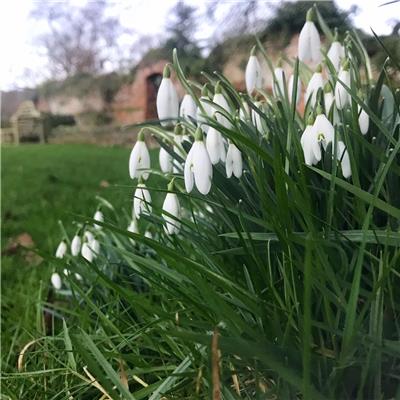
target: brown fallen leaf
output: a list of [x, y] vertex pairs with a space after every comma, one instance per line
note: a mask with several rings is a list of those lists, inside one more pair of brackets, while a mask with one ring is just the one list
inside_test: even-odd
[[2, 254], [6, 255], [11, 254], [15, 254], [18, 250], [20, 248], [32, 248], [35, 246], [34, 242], [32, 238], [28, 233], [24, 232], [15, 237], [10, 238], [6, 246], [2, 252]]
[[100, 184], [99, 186], [103, 188], [107, 188], [111, 185], [110, 184], [109, 182], [105, 180], [101, 180]]

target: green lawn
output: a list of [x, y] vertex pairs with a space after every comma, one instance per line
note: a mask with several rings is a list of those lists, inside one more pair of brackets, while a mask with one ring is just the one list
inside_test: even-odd
[[73, 236], [75, 227], [71, 222], [74, 214], [93, 216], [97, 205], [96, 194], [108, 200], [120, 211], [125, 210], [130, 214], [132, 201], [132, 190], [125, 185], [133, 185], [128, 174], [128, 161], [130, 150], [125, 148], [109, 148], [90, 145], [23, 145], [18, 147], [3, 147], [2, 152], [2, 328], [3, 367], [14, 366], [17, 352], [26, 341], [32, 338], [35, 327], [37, 298], [46, 299], [51, 267], [44, 262], [38, 263], [27, 251], [20, 247], [13, 251], [6, 250], [18, 235], [25, 233], [30, 235], [36, 248], [45, 253], [49, 252], [53, 254], [62, 234], [57, 220], [63, 221], [69, 236]]

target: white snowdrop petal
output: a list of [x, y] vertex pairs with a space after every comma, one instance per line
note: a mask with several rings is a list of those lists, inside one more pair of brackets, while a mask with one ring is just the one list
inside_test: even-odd
[[261, 67], [257, 58], [255, 55], [250, 56], [246, 67], [245, 74], [246, 90], [250, 96], [254, 90], [262, 88], [262, 80]]
[[175, 217], [176, 219], [172, 218], [172, 217], [163, 213], [162, 216], [165, 222], [164, 229], [166, 233], [171, 235], [179, 232], [180, 227], [180, 223], [177, 219], [179, 219], [181, 214], [179, 201], [177, 195], [174, 193], [167, 193], [166, 197], [163, 204], [163, 211], [168, 213]]
[[319, 89], [323, 89], [324, 85], [322, 74], [318, 72], [315, 72], [310, 80], [306, 90], [305, 99], [306, 103], [310, 97], [311, 95], [311, 99], [310, 103], [312, 107], [316, 105], [317, 94]]
[[239, 149], [232, 143], [230, 145], [232, 149], [232, 158], [233, 168], [233, 172], [236, 177], [236, 178], [240, 178], [242, 176], [243, 168], [242, 155]]
[[[97, 210], [94, 216], [94, 219], [95, 221], [104, 222], [104, 217], [102, 212], [98, 210], [98, 212]], [[102, 228], [103, 227], [95, 223], [94, 224], [94, 228], [98, 230], [101, 230]]]
[[344, 51], [343, 46], [338, 41], [334, 41], [331, 45], [331, 46], [327, 54], [328, 57], [331, 62], [336, 70], [337, 71], [338, 71], [340, 67], [340, 63], [343, 57]]
[[56, 272], [54, 272], [51, 276], [51, 282], [53, 286], [56, 290], [60, 290], [62, 286], [62, 281], [60, 275]]
[[193, 171], [195, 183], [197, 188], [201, 194], [206, 195], [210, 191], [212, 178], [212, 164], [206, 148], [202, 141], [195, 141], [193, 148]]
[[67, 251], [67, 244], [63, 241], [61, 241], [58, 246], [56, 250], [55, 257], [61, 259], [64, 257]]
[[164, 173], [168, 173], [172, 172], [173, 166], [173, 160], [170, 154], [162, 147], [160, 147], [159, 156], [159, 162], [161, 170]]
[[[218, 105], [228, 113], [226, 114], [231, 114], [230, 106], [225, 98], [222, 93], [215, 93], [213, 100], [214, 103]], [[221, 112], [214, 107], [212, 107], [212, 114], [216, 116], [217, 122], [224, 126], [224, 127], [229, 128], [231, 127], [231, 123], [229, 121], [225, 116], [221, 114]]]
[[89, 244], [90, 243], [84, 242], [81, 249], [81, 253], [82, 257], [86, 259], [88, 262], [92, 262], [93, 260], [93, 253], [89, 245]]
[[306, 62], [311, 61], [311, 52], [310, 27], [311, 22], [307, 21], [306, 22], [300, 32], [299, 38], [298, 41], [298, 56], [300, 61]]
[[321, 61], [321, 52], [320, 50], [321, 46], [320, 37], [317, 29], [314, 23], [309, 21], [310, 25], [310, 32], [309, 30], [310, 40], [311, 60], [315, 63], [320, 63]]
[[196, 119], [197, 111], [197, 107], [195, 102], [191, 96], [192, 95], [186, 94], [185, 95], [180, 106], [180, 110], [179, 113], [180, 117], [185, 118], [189, 118]]
[[[177, 119], [179, 114], [179, 105], [178, 96], [175, 88], [170, 78], [163, 77], [157, 95], [157, 99], [156, 104], [157, 108], [158, 116], [160, 120], [167, 119]], [[164, 121], [160, 123], [163, 126], [167, 126], [171, 125], [171, 121]]]
[[185, 161], [184, 170], [184, 175], [185, 189], [189, 194], [192, 190], [194, 185], [193, 164], [193, 155], [194, 145], [193, 145], [188, 154]]
[[337, 146], [338, 144], [337, 153], [337, 158], [340, 162], [343, 176], [347, 179], [352, 175], [350, 160], [345, 144], [341, 141], [338, 141]]
[[330, 113], [329, 112], [334, 101], [334, 97], [332, 92], [328, 92], [324, 94], [324, 100], [326, 113]]
[[[368, 132], [369, 126], [369, 117], [365, 110], [359, 107], [361, 106], [358, 107], [360, 114], [358, 120], [361, 133], [364, 135]], [[360, 109], [361, 109], [361, 111], [360, 113]]]
[[134, 214], [137, 219], [139, 219], [142, 213], [146, 213], [147, 214], [151, 213], [152, 209], [151, 202], [151, 196], [145, 185], [142, 183], [137, 185], [137, 187], [135, 191], [133, 204]]
[[76, 256], [79, 255], [81, 248], [81, 238], [77, 235], [76, 234], [72, 240], [71, 245], [71, 252], [72, 256]]

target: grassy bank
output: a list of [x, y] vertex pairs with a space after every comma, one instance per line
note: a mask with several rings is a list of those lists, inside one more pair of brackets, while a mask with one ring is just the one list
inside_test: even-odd
[[51, 271], [48, 264], [42, 261], [35, 251], [27, 251], [24, 246], [40, 252], [53, 254], [61, 236], [60, 220], [64, 222], [69, 235], [73, 235], [74, 226], [70, 222], [72, 215], [93, 213], [98, 203], [96, 196], [100, 196], [111, 202], [117, 210], [130, 212], [132, 197], [131, 189], [125, 186], [131, 184], [127, 166], [130, 149], [120, 148], [108, 148], [89, 145], [26, 145], [17, 147], [6, 147], [2, 149], [2, 338], [2, 356], [3, 368], [15, 368], [16, 356], [22, 344], [31, 339], [35, 328], [37, 299], [47, 297], [48, 281]]

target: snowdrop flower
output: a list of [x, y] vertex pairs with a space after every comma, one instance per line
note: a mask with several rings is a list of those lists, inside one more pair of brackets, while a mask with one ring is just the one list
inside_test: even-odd
[[328, 114], [334, 101], [334, 97], [333, 94], [332, 89], [329, 83], [326, 83], [324, 89], [324, 98], [325, 110], [326, 114]]
[[[225, 110], [227, 114], [231, 114], [231, 110], [229, 105], [222, 93], [220, 82], [216, 83], [215, 92], [213, 99], [213, 102], [220, 107]], [[216, 117], [217, 122], [224, 126], [226, 128], [230, 128], [231, 124], [229, 120], [224, 116], [221, 113], [217, 108], [213, 107], [212, 108], [212, 112], [213, 116], [217, 116]]]
[[53, 286], [56, 290], [60, 290], [62, 286], [62, 283], [60, 275], [56, 272], [54, 272], [51, 276], [51, 282]]
[[263, 80], [261, 72], [261, 67], [259, 62], [255, 54], [255, 45], [251, 51], [249, 59], [246, 67], [245, 74], [245, 79], [247, 92], [251, 96], [255, 90], [262, 89], [263, 85]]
[[225, 145], [221, 133], [211, 126], [207, 134], [206, 141], [206, 147], [212, 164], [216, 164], [220, 161], [225, 162], [226, 156]]
[[336, 157], [337, 155], [337, 160], [340, 161], [343, 177], [347, 179], [347, 178], [351, 177], [352, 174], [350, 161], [349, 157], [348, 152], [345, 145], [342, 141], [338, 141], [337, 146], [337, 152]]
[[93, 239], [89, 244], [90, 249], [91, 249], [94, 254], [92, 255], [95, 257], [99, 254], [100, 250], [100, 244], [97, 239]]
[[206, 195], [210, 191], [213, 172], [212, 169], [212, 164], [210, 158], [203, 140], [203, 134], [200, 128], [197, 128], [195, 136], [195, 140], [188, 154], [185, 162], [184, 171], [185, 189], [189, 193], [193, 190], [194, 183], [201, 194]]
[[322, 74], [322, 68], [319, 64], [315, 71], [308, 84], [305, 95], [305, 101], [308, 102], [311, 96], [310, 104], [313, 108], [315, 106], [317, 98], [318, 91], [319, 89], [323, 90], [324, 84]]
[[[252, 121], [253, 124], [260, 133], [263, 131], [262, 120], [260, 114], [253, 109], [252, 109], [251, 113]], [[262, 102], [255, 102], [254, 104], [261, 112], [263, 111], [262, 106]]]
[[169, 235], [178, 234], [180, 229], [180, 225], [181, 225], [179, 220], [181, 216], [181, 209], [178, 197], [176, 193], [171, 193], [174, 189], [174, 182], [173, 180], [168, 184], [168, 188], [169, 194], [168, 192], [166, 196], [163, 205], [162, 209], [163, 211], [162, 216], [165, 222], [164, 229], [165, 233]]
[[313, 127], [314, 127], [318, 142], [322, 144], [325, 150], [329, 144], [334, 140], [334, 127], [328, 119], [322, 112], [322, 108], [318, 105], [317, 112], [317, 116], [314, 123]]
[[72, 240], [71, 245], [71, 252], [72, 256], [76, 256], [79, 255], [81, 248], [81, 239], [79, 235], [75, 235]]
[[144, 235], [146, 238], [153, 239], [153, 237], [152, 233], [148, 230], [146, 230]]
[[318, 163], [321, 159], [321, 151], [320, 146], [314, 125], [314, 119], [311, 115], [307, 121], [307, 125], [302, 135], [301, 140], [301, 145], [303, 149], [304, 158], [307, 165], [314, 165]]
[[341, 61], [344, 57], [344, 48], [340, 42], [338, 40], [338, 34], [337, 29], [335, 29], [335, 33], [333, 41], [327, 54], [327, 56], [333, 65], [336, 71], [339, 71]]
[[92, 249], [90, 247], [88, 242], [84, 242], [81, 249], [81, 253], [82, 257], [86, 259], [88, 262], [92, 262], [94, 257]]
[[67, 251], [67, 243], [66, 245], [65, 241], [61, 241], [58, 246], [56, 250], [55, 257], [61, 259], [64, 257]]
[[165, 148], [161, 147], [160, 146], [159, 157], [159, 162], [161, 170], [164, 173], [168, 173], [172, 172], [173, 163], [173, 159], [172, 157]]
[[90, 242], [94, 240], [94, 238], [93, 234], [89, 231], [85, 231], [84, 235], [84, 239], [88, 242]]
[[150, 156], [146, 144], [144, 140], [144, 134], [142, 129], [138, 135], [137, 140], [131, 152], [129, 162], [129, 171], [131, 179], [143, 177], [144, 180], [147, 180], [149, 176], [149, 172], [147, 171], [150, 167]]
[[275, 97], [280, 96], [284, 97], [285, 93], [284, 85], [285, 77], [284, 71], [282, 68], [282, 62], [283, 61], [279, 60], [278, 65], [274, 70], [274, 79], [272, 89], [273, 89], [273, 93]]
[[206, 132], [207, 132], [209, 128], [205, 117], [211, 117], [212, 115], [212, 106], [207, 101], [211, 101], [209, 94], [208, 86], [209, 85], [205, 84], [202, 89], [201, 96], [199, 100], [200, 103], [202, 107], [198, 107], [196, 115], [198, 126], [203, 128], [202, 129]]
[[242, 156], [240, 151], [236, 146], [235, 144], [229, 141], [229, 144], [226, 159], [226, 173], [228, 178], [232, 177], [232, 173], [236, 178], [240, 178], [241, 177], [243, 168], [242, 163]]
[[[369, 117], [365, 110], [358, 106], [358, 110], [359, 114], [358, 121], [361, 133], [364, 135], [368, 132], [369, 126]], [[360, 111], [361, 109], [361, 113]]]
[[63, 270], [63, 274], [67, 277], [70, 275], [70, 271], [68, 269], [64, 268]]
[[312, 7], [307, 11], [306, 22], [301, 31], [299, 36], [298, 45], [298, 56], [300, 61], [307, 62], [312, 62], [319, 63], [321, 60], [321, 54], [320, 50], [321, 46], [319, 33], [313, 21], [314, 13]]
[[[104, 222], [104, 218], [103, 213], [99, 210], [97, 210], [94, 216], [94, 220], [100, 222]], [[102, 226], [95, 223], [94, 226], [95, 229], [100, 230], [102, 229]]]
[[180, 106], [180, 110], [179, 113], [180, 117], [189, 119], [190, 122], [190, 120], [194, 120], [196, 119], [197, 111], [197, 106], [195, 102], [190, 94], [185, 94], [185, 95]]
[[[343, 85], [350, 86], [350, 74], [349, 70], [350, 66], [347, 59], [343, 64], [343, 66], [338, 75], [338, 80], [335, 87], [335, 101], [336, 105], [339, 110], [343, 109], [346, 105], [350, 103], [350, 95], [347, 91]], [[339, 82], [340, 79], [343, 83]]]
[[[163, 72], [163, 77], [157, 94], [157, 98], [156, 103], [158, 116], [160, 120], [169, 119], [177, 119], [179, 114], [179, 104], [177, 92], [170, 78], [170, 69], [168, 65], [166, 65]], [[161, 121], [161, 125], [167, 127], [173, 124], [171, 121]]]
[[142, 213], [148, 214], [151, 213], [152, 209], [151, 202], [151, 196], [145, 184], [141, 182], [139, 182], [134, 194], [133, 207], [135, 218], [139, 220]]
[[[288, 92], [289, 102], [292, 103], [293, 90], [294, 84], [294, 75], [291, 75], [288, 86]], [[297, 87], [296, 100], [296, 104], [297, 106], [299, 102], [301, 97], [302, 85], [299, 76], [297, 78]]]

